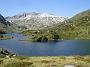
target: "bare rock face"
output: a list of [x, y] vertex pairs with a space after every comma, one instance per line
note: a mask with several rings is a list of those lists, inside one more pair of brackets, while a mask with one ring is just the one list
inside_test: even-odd
[[10, 22], [15, 24], [21, 28], [21, 27], [28, 30], [34, 30], [41, 29], [45, 27], [51, 26], [55, 24], [63, 22], [65, 19], [65, 18], [60, 16], [56, 16], [52, 14], [44, 13], [38, 13], [32, 12], [34, 13], [26, 13], [20, 14], [10, 17], [6, 17], [6, 20]]

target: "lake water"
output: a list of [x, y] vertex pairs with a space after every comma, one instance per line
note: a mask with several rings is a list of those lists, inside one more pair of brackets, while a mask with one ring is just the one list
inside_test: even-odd
[[12, 34], [5, 34], [9, 36], [14, 36], [14, 39], [6, 40], [0, 40], [0, 47], [3, 48], [7, 49], [17, 54], [17, 55], [30, 56], [58, 56], [62, 55], [66, 56], [71, 55], [90, 55], [90, 40], [65, 40], [58, 42], [46, 42], [48, 43], [43, 42], [39, 43], [40, 42], [33, 42], [33, 43], [26, 41], [20, 41], [21, 39], [25, 40], [23, 39], [27, 39], [27, 37], [19, 34], [14, 33]]

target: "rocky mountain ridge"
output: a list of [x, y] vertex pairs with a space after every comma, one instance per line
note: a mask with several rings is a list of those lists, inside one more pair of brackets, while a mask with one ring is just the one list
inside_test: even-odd
[[19, 25], [19, 28], [31, 30], [35, 30], [44, 28], [50, 26], [54, 25], [55, 24], [63, 22], [63, 21], [67, 19], [65, 18], [60, 16], [56, 16], [52, 14], [44, 13], [38, 13], [32, 12], [34, 13], [26, 13], [20, 14], [10, 17], [6, 17], [5, 19], [10, 22], [16, 24], [18, 27]]

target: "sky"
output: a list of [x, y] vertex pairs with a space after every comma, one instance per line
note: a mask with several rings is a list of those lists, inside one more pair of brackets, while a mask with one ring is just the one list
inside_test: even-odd
[[27, 13], [31, 12], [44, 13], [48, 13], [60, 16], [67, 17], [71, 17], [80, 12], [90, 9], [90, 0], [0, 0], [0, 14], [1, 14], [6, 17], [7, 16], [11, 16], [21, 13], [25, 13], [26, 12]]

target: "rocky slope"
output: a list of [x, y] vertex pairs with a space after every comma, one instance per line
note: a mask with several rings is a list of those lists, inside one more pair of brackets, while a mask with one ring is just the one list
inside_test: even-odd
[[18, 25], [18, 27], [24, 30], [24, 29], [33, 30], [41, 29], [46, 27], [51, 26], [58, 23], [62, 22], [66, 19], [64, 17], [56, 16], [52, 14], [44, 13], [36, 13], [32, 12], [34, 13], [26, 13], [20, 14], [10, 17], [6, 17], [6, 20], [10, 22]]
[[4, 17], [0, 14], [0, 33], [9, 33], [13, 31], [14, 29], [13, 24], [9, 23], [11, 22], [6, 21]]

